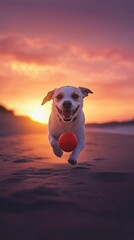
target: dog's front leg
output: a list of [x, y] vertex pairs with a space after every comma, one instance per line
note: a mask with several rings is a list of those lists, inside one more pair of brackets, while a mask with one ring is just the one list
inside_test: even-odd
[[50, 144], [52, 147], [54, 153], [57, 157], [61, 157], [63, 153], [63, 152], [59, 146], [56, 139], [53, 135], [49, 134], [49, 140]]
[[84, 147], [85, 143], [84, 139], [83, 139], [79, 141], [77, 146], [75, 150], [73, 151], [72, 152], [70, 156], [69, 157], [68, 162], [73, 165], [76, 165], [77, 163], [77, 159], [81, 151]]

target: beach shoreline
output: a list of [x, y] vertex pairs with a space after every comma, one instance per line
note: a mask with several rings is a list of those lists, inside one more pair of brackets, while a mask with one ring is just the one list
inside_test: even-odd
[[54, 156], [47, 139], [47, 134], [29, 134], [0, 137], [1, 142], [0, 151], [0, 167], [2, 170], [0, 174], [0, 239], [3, 240], [22, 240], [53, 239], [57, 240], [88, 239], [97, 240], [101, 239], [106, 240], [117, 240], [115, 239], [132, 240], [134, 237], [134, 232], [133, 228], [134, 218], [134, 195], [133, 191], [134, 185], [134, 165], [133, 161], [134, 157], [133, 148], [134, 136], [130, 135], [125, 135], [93, 132], [88, 130], [86, 133], [86, 142], [85, 149], [81, 152], [77, 166], [72, 166], [67, 163], [68, 154], [64, 154], [63, 158], [58, 158]]

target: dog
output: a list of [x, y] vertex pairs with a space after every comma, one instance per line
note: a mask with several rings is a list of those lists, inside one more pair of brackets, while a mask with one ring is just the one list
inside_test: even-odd
[[74, 133], [77, 137], [78, 141], [78, 144], [76, 148], [72, 151], [70, 156], [69, 157], [68, 162], [74, 166], [77, 162], [78, 157], [85, 144], [85, 118], [84, 114], [82, 110], [83, 106], [83, 98], [93, 93], [90, 89], [83, 87], [64, 86], [59, 88], [58, 88], [48, 92], [47, 94], [43, 100], [42, 105], [44, 105], [44, 104], [52, 99], [53, 101], [52, 107], [52, 111], [49, 118], [49, 134], [48, 136], [50, 144], [52, 147], [54, 153], [57, 157], [61, 157], [63, 153], [61, 149], [58, 144], [58, 140], [61, 135], [65, 132], [70, 132]]

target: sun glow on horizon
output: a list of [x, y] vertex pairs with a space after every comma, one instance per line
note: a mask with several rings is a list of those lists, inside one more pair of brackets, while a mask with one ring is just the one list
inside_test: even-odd
[[47, 123], [48, 121], [48, 116], [44, 114], [44, 112], [41, 108], [38, 108], [34, 109], [30, 115], [31, 119], [38, 122], [43, 123]]

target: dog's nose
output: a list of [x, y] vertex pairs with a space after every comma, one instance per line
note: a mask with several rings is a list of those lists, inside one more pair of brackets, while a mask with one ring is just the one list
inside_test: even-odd
[[73, 104], [69, 101], [65, 101], [63, 104], [64, 109], [69, 110], [70, 110], [70, 109], [72, 105]]

